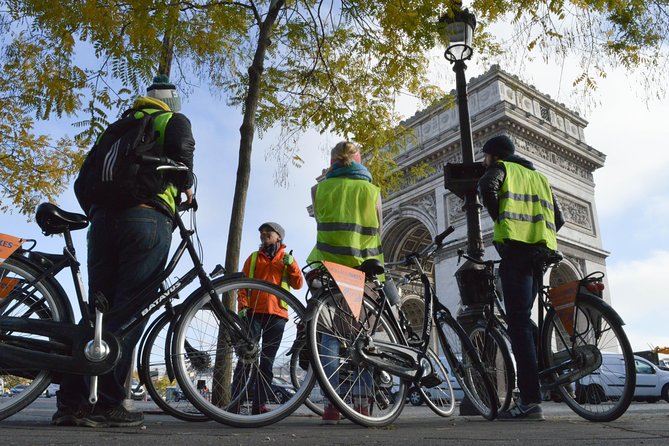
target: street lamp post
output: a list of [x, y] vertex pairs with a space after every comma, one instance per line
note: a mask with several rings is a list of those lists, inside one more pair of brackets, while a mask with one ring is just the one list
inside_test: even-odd
[[[467, 254], [474, 259], [482, 260], [484, 251], [480, 218], [482, 206], [478, 198], [476, 184], [484, 169], [482, 163], [475, 163], [465, 75], [466, 66], [465, 62], [472, 57], [473, 51], [471, 44], [476, 23], [475, 16], [466, 9], [462, 9], [460, 2], [455, 9], [443, 15], [440, 19], [440, 28], [448, 42], [445, 58], [453, 64], [453, 70], [456, 75], [456, 87], [459, 116], [462, 164], [446, 164], [445, 169], [445, 187], [464, 200], [467, 229]], [[485, 273], [480, 265], [467, 261], [455, 273], [463, 306], [456, 318], [468, 332], [483, 315], [483, 307], [487, 293], [485, 286]], [[474, 415], [478, 412], [466, 397], [460, 405], [460, 415]]]
[[456, 75], [456, 86], [460, 131], [462, 158], [463, 164], [450, 166], [446, 173], [446, 187], [464, 199], [464, 208], [466, 213], [467, 229], [467, 255], [480, 260], [483, 256], [484, 250], [481, 231], [480, 214], [482, 207], [478, 198], [475, 182], [480, 175], [482, 166], [478, 163], [474, 164], [474, 153], [465, 73], [467, 60], [471, 59], [473, 52], [471, 45], [476, 22], [475, 16], [466, 9], [457, 9], [451, 14], [444, 14], [440, 19], [441, 28], [448, 39], [449, 44], [444, 55], [447, 60], [453, 64], [453, 70]]

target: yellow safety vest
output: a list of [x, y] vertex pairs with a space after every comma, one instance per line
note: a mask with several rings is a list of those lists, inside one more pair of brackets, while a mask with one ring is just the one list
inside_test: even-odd
[[368, 181], [341, 177], [337, 177], [324, 180], [317, 185], [315, 201], [315, 216], [317, 223], [317, 243], [308, 258], [309, 262], [321, 260], [327, 260], [350, 267], [359, 266], [364, 260], [375, 258], [384, 262], [380, 236], [380, 227], [376, 207], [380, 192], [379, 188]]
[[524, 167], [516, 163], [501, 161], [497, 161], [504, 164], [506, 171], [506, 177], [499, 192], [499, 216], [494, 225], [494, 241], [501, 243], [510, 240], [533, 244], [543, 244], [550, 249], [557, 249], [556, 231], [553, 199], [549, 183], [544, 175], [536, 171]]

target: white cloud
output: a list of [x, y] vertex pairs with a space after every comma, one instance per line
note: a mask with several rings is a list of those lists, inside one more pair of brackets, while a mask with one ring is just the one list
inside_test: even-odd
[[669, 270], [669, 249], [651, 253], [646, 259], [622, 261], [608, 267], [608, 281], [612, 296], [613, 306], [626, 323], [625, 330], [635, 351], [646, 350], [651, 346], [669, 346], [669, 332], [667, 328], [669, 313], [669, 295], [667, 291], [667, 277]]

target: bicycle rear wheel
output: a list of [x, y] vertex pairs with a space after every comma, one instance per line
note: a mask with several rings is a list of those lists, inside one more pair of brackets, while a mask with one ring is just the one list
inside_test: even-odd
[[510, 350], [509, 344], [506, 338], [497, 327], [489, 327], [488, 324], [479, 323], [470, 330], [469, 337], [477, 351], [487, 373], [495, 389], [499, 403], [498, 411], [503, 411], [508, 409], [512, 400], [513, 389], [515, 388], [515, 369]]
[[[293, 347], [293, 351], [291, 355], [290, 369], [291, 375], [291, 383], [296, 387], [301, 387], [307, 372], [311, 366], [308, 350], [306, 335], [306, 327], [301, 327], [302, 332], [298, 336]], [[304, 405], [315, 414], [319, 417], [323, 415], [323, 399], [319, 384], [315, 383], [313, 389], [308, 398], [304, 401]]]
[[623, 322], [614, 310], [596, 297], [578, 295], [575, 303], [573, 320], [573, 335], [569, 334], [557, 313], [552, 309], [547, 312], [542, 333], [541, 344], [544, 364], [547, 369], [554, 370], [550, 375], [564, 402], [581, 417], [591, 421], [612, 421], [624, 414], [632, 401], [636, 382], [636, 373], [634, 356], [626, 335], [622, 327]]
[[[203, 413], [218, 422], [237, 427], [259, 427], [279, 421], [294, 412], [306, 399], [315, 381], [314, 374], [307, 370], [298, 388], [290, 382], [290, 352], [305, 314], [305, 308], [292, 294], [268, 282], [256, 279], [242, 278], [228, 279], [224, 277], [213, 281], [217, 296], [224, 302], [236, 302], [240, 290], [250, 294], [265, 293], [284, 302], [288, 310], [288, 320], [276, 317], [267, 318], [262, 315], [249, 313], [246, 318], [247, 335], [251, 343], [233, 338], [227, 322], [221, 320], [211, 303], [211, 298], [207, 290], [199, 289], [183, 304], [173, 339], [173, 359], [177, 380], [186, 397]], [[282, 335], [264, 347], [259, 339], [262, 333], [268, 333], [278, 329], [285, 322]], [[277, 351], [268, 367], [260, 366], [270, 359], [264, 356], [263, 348], [273, 346]], [[271, 370], [271, 375], [262, 372], [267, 369]]]
[[498, 403], [495, 390], [476, 350], [462, 327], [447, 310], [440, 310], [437, 314], [437, 331], [441, 347], [449, 364], [451, 373], [456, 377], [464, 393], [469, 399], [478, 412], [486, 419], [491, 420], [495, 418], [497, 414]]
[[[366, 348], [358, 344], [365, 342], [383, 341], [397, 344], [402, 342], [402, 338], [395, 330], [394, 326], [385, 314], [379, 314], [377, 305], [368, 296], [364, 295], [360, 317], [355, 320], [341, 294], [328, 294], [314, 299], [310, 312], [310, 318], [307, 325], [307, 338], [311, 363], [325, 397], [344, 416], [357, 424], [368, 427], [381, 427], [392, 423], [400, 414], [405, 403], [408, 386], [398, 378], [391, 375], [370, 365], [360, 358], [358, 348]], [[371, 330], [376, 318], [380, 318], [377, 331], [372, 334]]]
[[[32, 283], [40, 272], [39, 268], [15, 254], [0, 264], [0, 321], [6, 316], [55, 321], [71, 322], [68, 299], [46, 281]], [[4, 358], [0, 358], [0, 376], [4, 385], [4, 392], [0, 393], [0, 420], [13, 415], [31, 403], [42, 394], [51, 382], [51, 373], [47, 370], [16, 368]], [[27, 341], [48, 341], [48, 337], [22, 333], [2, 328], [0, 323], [0, 343], [8, 345], [15, 344], [19, 345]]]
[[178, 419], [194, 422], [211, 420], [191, 404], [181, 391], [175, 378], [170, 349], [172, 333], [170, 327], [176, 315], [166, 311], [153, 323], [142, 346], [141, 353], [141, 366], [139, 370], [140, 379], [145, 386], [153, 402], [166, 413]]
[[418, 390], [425, 404], [436, 414], [443, 417], [447, 417], [453, 414], [456, 400], [448, 371], [434, 351], [430, 348], [427, 353], [436, 374], [442, 382], [436, 386], [432, 387], [419, 386]]

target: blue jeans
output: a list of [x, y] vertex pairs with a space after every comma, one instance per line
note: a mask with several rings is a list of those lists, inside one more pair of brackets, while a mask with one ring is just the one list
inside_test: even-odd
[[531, 312], [538, 290], [539, 283], [535, 274], [534, 259], [536, 254], [542, 247], [515, 242], [508, 242], [497, 247], [501, 258], [499, 270], [503, 293], [508, 326], [508, 331], [516, 364], [517, 374], [517, 382], [521, 399], [524, 404], [538, 403], [542, 401], [540, 391], [536, 342], [536, 326], [531, 319]]
[[[127, 209], [119, 210], [99, 208], [94, 211], [88, 234], [88, 279], [89, 295], [93, 296], [97, 292], [102, 292], [109, 302], [112, 310], [128, 302], [139, 289], [163, 271], [168, 257], [172, 234], [173, 224], [170, 218], [156, 209], [141, 207], [134, 207]], [[131, 367], [133, 349], [137, 344], [142, 334], [145, 324], [141, 324], [121, 340], [121, 358], [112, 372], [98, 378], [98, 405], [111, 408], [119, 406], [126, 397], [125, 383]], [[58, 408], [79, 408], [87, 405], [89, 393], [88, 377], [77, 375], [63, 375], [58, 396]], [[122, 326], [133, 315], [125, 314], [112, 314], [103, 318], [106, 330], [114, 331]], [[148, 301], [156, 296], [146, 296]]]
[[[340, 360], [340, 342], [338, 338], [323, 333], [320, 340], [319, 351], [324, 370], [334, 388], [338, 390], [338, 395], [343, 396], [348, 392], [350, 384], [345, 382], [340, 388], [339, 376]], [[352, 396], [357, 397], [368, 397], [373, 394], [372, 383], [372, 376], [369, 370], [365, 369], [361, 371], [356, 367], [351, 377], [353, 384]]]
[[[271, 384], [273, 377], [273, 364], [283, 336], [286, 320], [278, 316], [267, 314], [248, 312], [247, 317], [250, 322], [250, 330], [253, 340], [257, 341], [261, 339], [262, 346], [260, 356], [258, 376], [253, 384], [253, 394], [252, 409], [256, 414], [260, 405], [268, 402], [268, 394], [272, 394]], [[250, 365], [244, 365], [242, 361], [238, 361], [234, 373], [232, 394], [236, 397], [241, 390], [242, 381], [251, 372]]]

